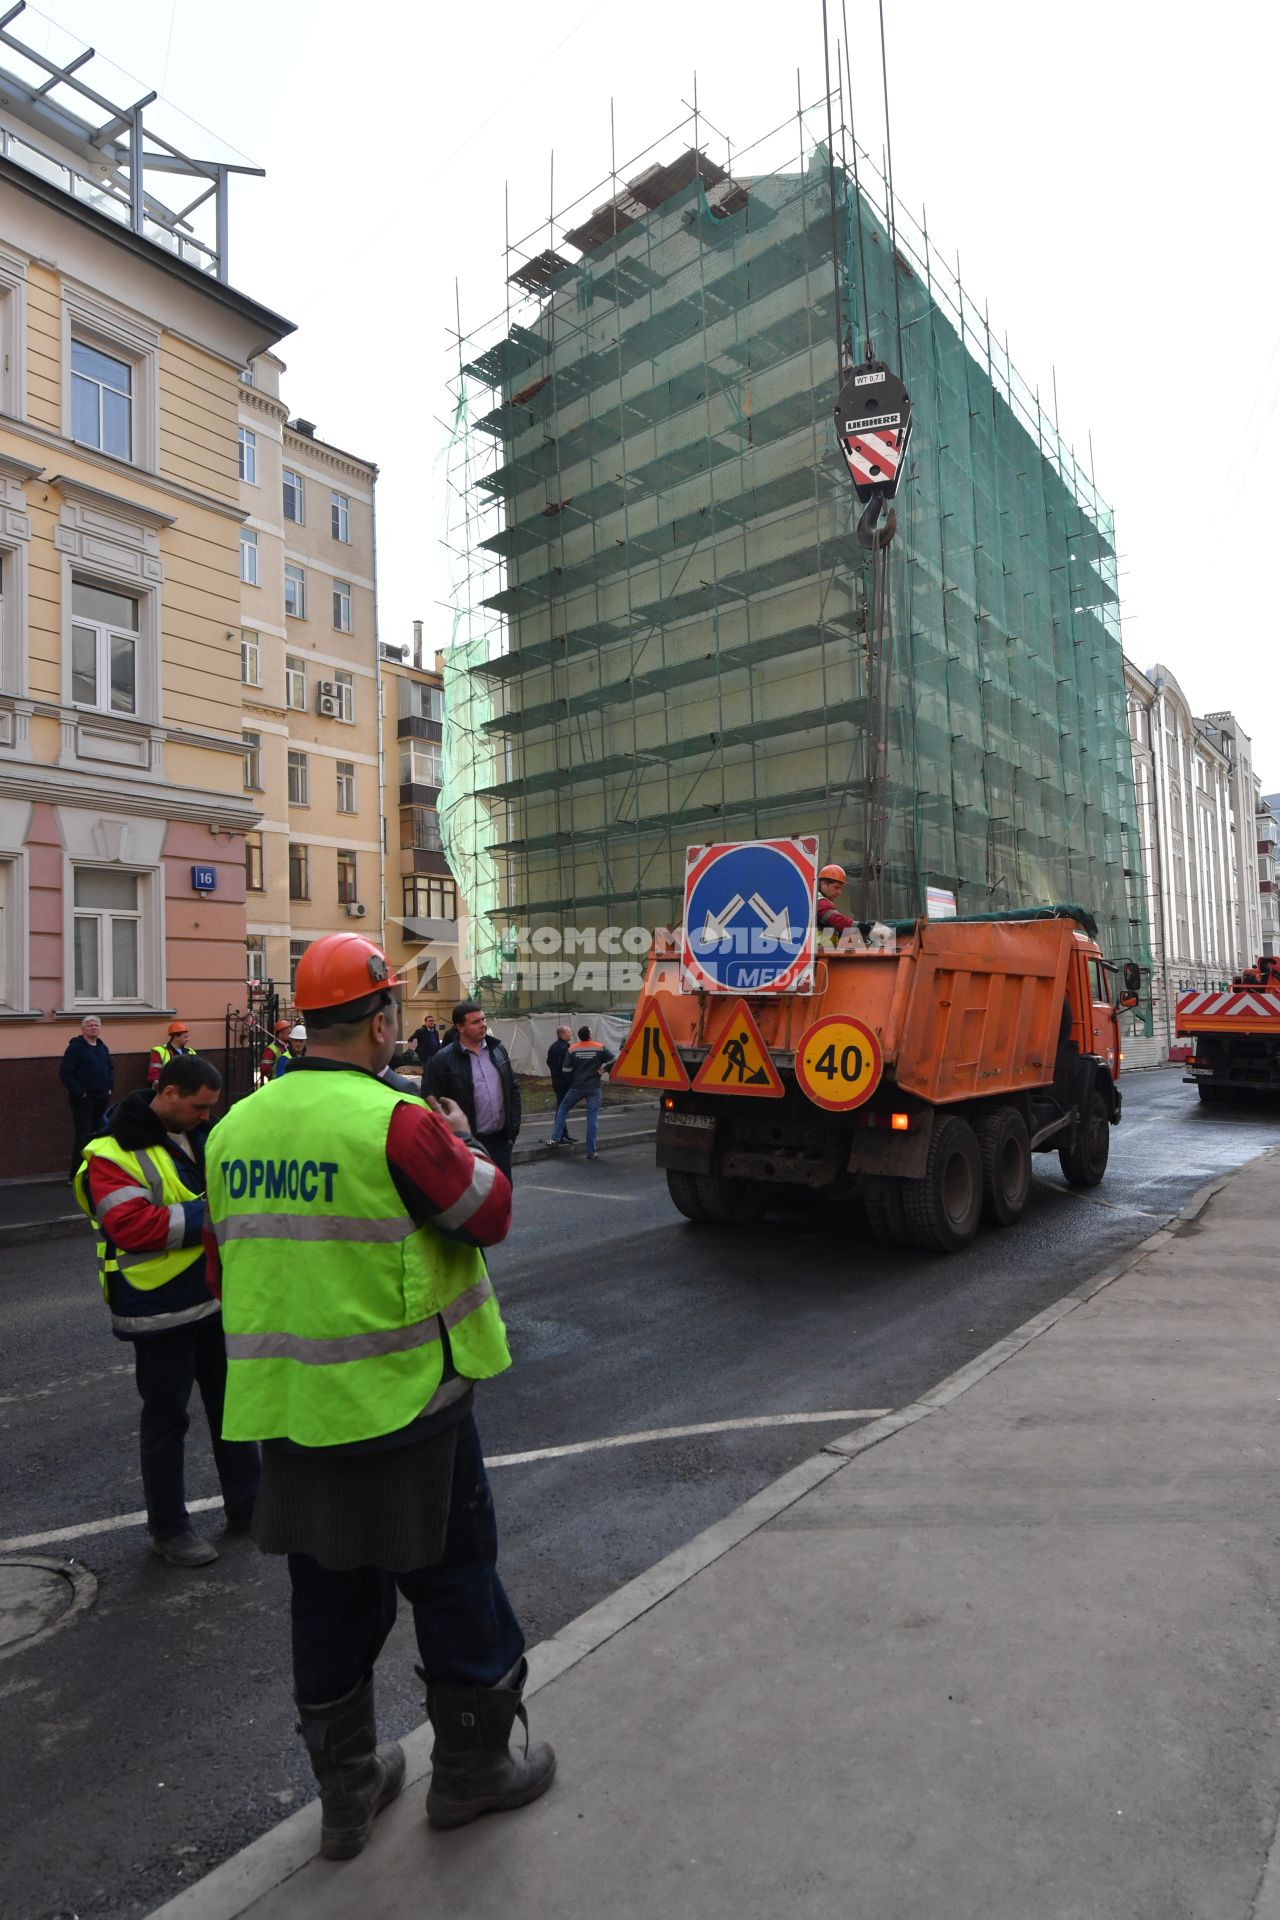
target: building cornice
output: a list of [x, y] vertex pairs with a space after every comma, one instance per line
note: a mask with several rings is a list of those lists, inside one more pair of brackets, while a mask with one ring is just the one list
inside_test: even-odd
[[323, 456], [325, 464], [362, 481], [372, 489], [379, 474], [376, 464], [364, 461], [315, 437], [300, 434], [286, 426], [283, 437], [285, 449], [299, 455], [311, 453]]
[[289, 416], [287, 407], [275, 397], [261, 392], [246, 383], [240, 382], [239, 402], [242, 406], [246, 405], [269, 416], [282, 426]]
[[160, 784], [146, 784], [104, 779], [77, 771], [30, 763], [0, 762], [0, 795], [41, 803], [95, 809], [101, 812], [225, 827], [238, 833], [254, 828], [262, 814], [246, 797]]
[[[61, 435], [6, 415], [0, 415], [0, 434], [9, 433], [100, 468], [114, 477], [127, 478], [137, 484], [242, 524], [247, 517], [243, 509], [226, 501], [153, 472], [119, 461], [73, 442]], [[45, 472], [45, 466], [35, 466], [26, 478], [32, 481]], [[15, 457], [6, 453], [0, 457], [11, 460]]]
[[[21, 484], [38, 478], [44, 470], [42, 463], [32, 463], [0, 451], [0, 474], [6, 478]], [[0, 424], [8, 424], [1, 419]]]
[[47, 477], [46, 484], [69, 500], [83, 503], [98, 509], [106, 508], [118, 514], [122, 513], [137, 523], [159, 531], [177, 524], [176, 517], [128, 497], [89, 485], [71, 476], [54, 474]]

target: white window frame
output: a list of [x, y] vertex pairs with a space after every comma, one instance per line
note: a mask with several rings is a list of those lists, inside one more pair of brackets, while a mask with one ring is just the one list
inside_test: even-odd
[[266, 966], [265, 937], [260, 935], [247, 935], [245, 944], [246, 960], [246, 985], [264, 985], [266, 978]]
[[240, 579], [243, 584], [259, 585], [259, 556], [258, 537], [255, 530], [242, 526], [239, 531], [240, 569]]
[[358, 812], [356, 766], [354, 762], [340, 760], [336, 762], [337, 800], [337, 813], [345, 815], [352, 815]]
[[347, 633], [352, 632], [352, 589], [350, 583], [335, 578], [332, 585], [333, 625], [336, 631]]
[[[116, 720], [136, 721], [147, 717], [144, 684], [146, 673], [146, 650], [144, 644], [145, 596], [135, 588], [119, 581], [94, 578], [84, 568], [71, 569], [68, 583], [71, 602], [68, 618], [67, 703], [80, 713], [104, 714]], [[77, 583], [91, 588], [97, 586], [133, 601], [137, 607], [138, 623], [136, 629], [114, 628], [109, 623], [77, 614], [74, 608], [74, 590]], [[116, 636], [129, 639], [134, 649], [134, 706], [132, 710], [114, 709], [110, 703], [110, 665], [111, 639]], [[92, 703], [74, 699], [74, 648], [76, 627], [92, 629], [96, 636], [96, 667], [97, 696]]]
[[[442, 785], [443, 763], [443, 751], [440, 742], [409, 739], [401, 742], [401, 785], [416, 785], [439, 789]], [[441, 778], [419, 778], [415, 765], [419, 755], [433, 755]], [[404, 764], [407, 755], [409, 778], [404, 779]]]
[[[287, 886], [289, 900], [293, 902], [309, 901], [311, 897], [311, 877], [310, 844], [289, 841], [288, 846]], [[297, 894], [293, 893], [293, 873], [295, 852], [302, 857], [300, 862], [303, 887], [303, 891]], [[291, 992], [293, 985], [293, 975], [296, 970], [292, 964], [292, 948], [295, 943], [291, 942]]]
[[440, 688], [405, 678], [398, 678], [398, 717], [403, 718], [413, 717], [437, 724], [443, 724], [443, 694]]
[[351, 671], [335, 670], [334, 683], [337, 691], [338, 709], [338, 719], [348, 724], [355, 724], [355, 676]]
[[[246, 893], [264, 893], [266, 889], [265, 854], [265, 838], [260, 829], [250, 829], [245, 836], [246, 857], [245, 862], [245, 879]], [[258, 857], [257, 864], [259, 875], [259, 885], [251, 886], [249, 882], [249, 861], [248, 856], [251, 841], [255, 844]]]
[[290, 747], [287, 751], [287, 795], [289, 808], [309, 808], [309, 756], [304, 750]]
[[[68, 1009], [83, 1013], [97, 1009], [157, 1007], [162, 1003], [164, 933], [163, 924], [163, 869], [116, 862], [100, 862], [67, 856], [64, 860], [63, 908], [64, 1004]], [[97, 996], [77, 995], [75, 980], [75, 922], [78, 917], [111, 917], [111, 910], [77, 908], [75, 904], [75, 879], [77, 872], [94, 870], [127, 875], [138, 880], [138, 994], [123, 999], [100, 991]], [[99, 953], [99, 987], [104, 987], [110, 976], [109, 942], [101, 942]]]
[[241, 627], [241, 684], [257, 688], [261, 688], [261, 636], [257, 630]]
[[[359, 869], [358, 854], [355, 849], [339, 848], [336, 852], [336, 881], [337, 887], [336, 902], [341, 906], [358, 902], [359, 898]], [[350, 878], [350, 892], [344, 891], [344, 873]]]
[[[24, 538], [13, 543], [0, 542], [0, 693], [22, 697], [28, 690], [27, 542]], [[16, 745], [16, 740], [6, 740], [3, 722], [4, 716], [0, 714], [0, 747]], [[0, 473], [0, 502], [5, 494], [5, 479]], [[7, 511], [4, 518], [10, 524], [20, 516]]]
[[62, 342], [62, 412], [64, 437], [75, 445], [71, 418], [72, 338], [128, 364], [132, 371], [131, 455], [126, 459], [95, 448], [88, 449], [102, 459], [151, 472], [158, 470], [159, 438], [159, 330], [137, 314], [63, 278], [61, 290]]
[[245, 791], [263, 792], [262, 735], [259, 731], [242, 729], [241, 739], [243, 746], [244, 768], [243, 782]]
[[258, 460], [257, 435], [255, 431], [241, 424], [238, 428], [238, 477], [243, 484], [258, 487]]
[[29, 986], [28, 969], [29, 882], [26, 846], [0, 853], [0, 1011], [20, 1013], [28, 1011]]
[[307, 711], [307, 664], [305, 659], [299, 656], [285, 655], [285, 693], [286, 707], [294, 711]]
[[331, 490], [331, 537], [342, 544], [350, 544], [350, 497], [336, 490]]
[[[287, 562], [284, 569], [284, 578], [285, 612], [287, 617], [302, 620], [306, 618], [306, 602], [307, 596], [305, 568], [295, 562]], [[291, 586], [293, 590], [294, 606], [289, 604]]]
[[[282, 471], [282, 517], [287, 525], [305, 525], [305, 485], [304, 476], [296, 470], [285, 467]], [[286, 494], [294, 494], [298, 509], [296, 517], [288, 512], [285, 498]]]
[[21, 256], [0, 248], [0, 411], [11, 418], [22, 420], [27, 418], [27, 362], [26, 347], [27, 325], [27, 262]]

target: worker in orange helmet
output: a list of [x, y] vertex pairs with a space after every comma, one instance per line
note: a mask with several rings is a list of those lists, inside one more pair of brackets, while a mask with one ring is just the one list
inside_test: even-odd
[[228, 1368], [223, 1433], [262, 1441], [263, 1471], [252, 1536], [263, 1552], [288, 1556], [297, 1719], [321, 1790], [321, 1854], [330, 1861], [352, 1858], [366, 1843], [377, 1812], [400, 1791], [406, 1764], [399, 1746], [378, 1743], [372, 1673], [402, 1595], [412, 1607], [435, 1742], [426, 1811], [432, 1826], [457, 1828], [484, 1813], [523, 1806], [552, 1784], [556, 1757], [544, 1742], [511, 1752], [513, 1722], [524, 1719], [525, 1639], [497, 1574], [495, 1518], [472, 1406], [476, 1386], [506, 1370], [511, 1356], [482, 1251], [508, 1235], [512, 1189], [451, 1099], [420, 1098], [382, 1080], [399, 1034], [398, 980], [378, 946], [352, 931], [319, 938], [299, 960], [293, 998], [306, 1023], [307, 1049], [282, 1076], [234, 1106], [209, 1138], [206, 1247], [210, 1290], [222, 1299]]
[[155, 1087], [162, 1069], [173, 1057], [185, 1055], [195, 1056], [196, 1049], [189, 1044], [189, 1030], [186, 1022], [176, 1018], [168, 1024], [166, 1042], [157, 1044], [151, 1049], [148, 1065], [148, 1086]]
[[819, 932], [828, 931], [838, 936], [855, 924], [852, 918], [839, 911], [834, 903], [847, 883], [847, 876], [840, 864], [830, 863], [820, 869], [817, 882], [818, 894], [815, 917]]
[[279, 1062], [290, 1053], [289, 1043], [293, 1023], [283, 1018], [275, 1022], [272, 1039], [265, 1048], [259, 1064], [259, 1080], [265, 1082], [274, 1077]]

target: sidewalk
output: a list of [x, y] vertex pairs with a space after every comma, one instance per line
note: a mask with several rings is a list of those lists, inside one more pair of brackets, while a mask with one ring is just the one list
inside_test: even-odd
[[160, 1910], [167, 1920], [340, 1920], [451, 1912], [476, 1920], [610, 1915], [610, 1920], [833, 1920], [1275, 1920], [1280, 1914], [1280, 1857], [1268, 1868], [1280, 1799], [1277, 1479], [1280, 1475], [1280, 1327], [1274, 1247], [1280, 1155], [1272, 1152], [1195, 1201], [1178, 1221], [907, 1409], [841, 1440], [533, 1652], [532, 1728], [559, 1748], [560, 1779], [536, 1806], [447, 1835], [431, 1833], [421, 1812], [429, 1732], [407, 1741], [410, 1783], [355, 1864], [319, 1862], [314, 1804]]
[[[61, 1178], [0, 1184], [0, 1247], [53, 1239], [88, 1231], [85, 1219], [77, 1207], [68, 1181]], [[656, 1101], [603, 1107], [600, 1115], [598, 1146], [601, 1152], [654, 1138], [658, 1108]], [[570, 1122], [579, 1143], [567, 1149], [553, 1149], [547, 1144], [553, 1113], [529, 1113], [512, 1156], [514, 1168], [554, 1157], [567, 1161], [584, 1155], [585, 1113], [576, 1109]]]

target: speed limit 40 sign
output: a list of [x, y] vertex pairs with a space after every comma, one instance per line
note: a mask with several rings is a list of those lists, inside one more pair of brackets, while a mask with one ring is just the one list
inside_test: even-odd
[[883, 1054], [876, 1034], [860, 1021], [836, 1014], [821, 1019], [805, 1032], [795, 1052], [795, 1079], [812, 1102], [830, 1111], [849, 1111], [863, 1104], [878, 1086], [883, 1070]]

